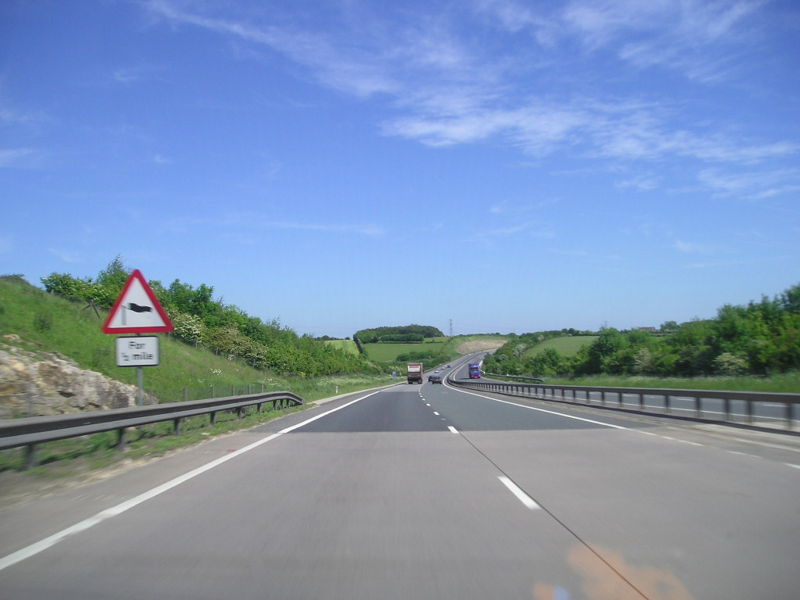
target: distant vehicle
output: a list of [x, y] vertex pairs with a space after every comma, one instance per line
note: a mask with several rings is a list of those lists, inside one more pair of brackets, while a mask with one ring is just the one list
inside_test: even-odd
[[428, 380], [430, 383], [435, 384], [437, 383], [442, 384], [442, 377], [441, 375], [431, 374], [433, 375], [429, 375]]
[[416, 383], [423, 383], [423, 363], [409, 363], [407, 366], [407, 380], [409, 384]]
[[471, 363], [468, 368], [469, 370], [469, 378], [474, 379], [481, 378], [483, 373], [480, 367], [480, 363]]

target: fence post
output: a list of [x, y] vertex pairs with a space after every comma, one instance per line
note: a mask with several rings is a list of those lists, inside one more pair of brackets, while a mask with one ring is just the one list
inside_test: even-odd
[[117, 430], [118, 436], [117, 442], [115, 447], [120, 450], [124, 450], [126, 446], [126, 428], [122, 427]]
[[189, 397], [189, 391], [188, 387], [184, 387], [183, 390], [183, 399], [184, 401], [188, 401]]
[[36, 449], [35, 444], [29, 444], [25, 447], [24, 464], [23, 469], [28, 469], [36, 466], [38, 463], [36, 456]]

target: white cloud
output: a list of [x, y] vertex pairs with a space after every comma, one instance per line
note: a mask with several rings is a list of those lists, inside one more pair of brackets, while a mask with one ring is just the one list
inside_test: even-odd
[[701, 170], [698, 174], [698, 179], [701, 184], [722, 196], [735, 196], [758, 200], [797, 192], [800, 188], [800, 169], [764, 169], [756, 171], [730, 171], [719, 168], [709, 168]]
[[[381, 121], [381, 132], [436, 147], [492, 141], [512, 145], [535, 157], [566, 150], [585, 156], [629, 161], [658, 160], [668, 157], [689, 158], [704, 162], [749, 164], [796, 154], [799, 145], [788, 141], [747, 142], [718, 133], [709, 123], [699, 128], [689, 120], [676, 127], [668, 106], [623, 98], [551, 97], [530, 88], [538, 69], [514, 54], [497, 54], [465, 41], [456, 33], [461, 19], [470, 18], [469, 13], [416, 14], [403, 12], [401, 21], [390, 24], [358, 4], [348, 5], [349, 17], [323, 34], [310, 25], [265, 23], [262, 17], [211, 17], [209, 5], [201, 2], [177, 4], [169, 0], [151, 0], [147, 5], [152, 14], [171, 23], [203, 28], [240, 41], [261, 45], [305, 67], [306, 72], [326, 86], [359, 98], [387, 95], [396, 114]], [[533, 9], [514, 0], [474, 0], [474, 15], [487, 18], [507, 35], [528, 30], [553, 40], [556, 29], [565, 42], [577, 37], [590, 52], [604, 46], [619, 45], [619, 57], [640, 68], [663, 66], [710, 78], [726, 60], [704, 49], [735, 37], [744, 19], [759, 8], [759, 2], [723, 2], [652, 0], [576, 0], [557, 10]], [[623, 181], [622, 186], [653, 190], [656, 178]], [[558, 60], [563, 49], [555, 48], [553, 57]]]
[[48, 251], [62, 261], [71, 264], [80, 263], [84, 261], [84, 257], [80, 252], [72, 250], [68, 250], [53, 248], [49, 248]]
[[24, 168], [33, 166], [38, 160], [39, 156], [36, 150], [29, 148], [7, 148], [5, 149], [0, 149], [0, 168]]
[[711, 245], [693, 242], [689, 242], [682, 240], [675, 240], [673, 247], [682, 253], [691, 254], [713, 254], [717, 249]]

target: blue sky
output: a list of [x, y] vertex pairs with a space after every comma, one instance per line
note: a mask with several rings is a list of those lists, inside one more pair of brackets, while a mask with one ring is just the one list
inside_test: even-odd
[[779, 293], [800, 281], [800, 12], [796, 2], [687, 0], [528, 2], [518, 0], [217, 2], [209, 0], [5, 0], [0, 6], [0, 273], [22, 273], [32, 284], [54, 271], [92, 277], [116, 256], [151, 279], [212, 285], [220, 298], [266, 320], [276, 319], [303, 334], [346, 336], [361, 328], [415, 322], [461, 333], [530, 331], [559, 328], [637, 327], [713, 316], [724, 303], [740, 304]]

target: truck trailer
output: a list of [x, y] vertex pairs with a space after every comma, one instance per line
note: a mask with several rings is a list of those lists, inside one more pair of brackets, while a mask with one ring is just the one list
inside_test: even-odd
[[423, 380], [423, 363], [409, 363], [407, 366], [407, 380], [409, 384], [416, 383], [422, 384]]

